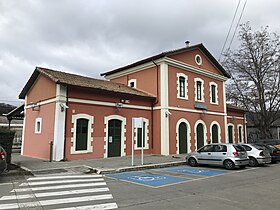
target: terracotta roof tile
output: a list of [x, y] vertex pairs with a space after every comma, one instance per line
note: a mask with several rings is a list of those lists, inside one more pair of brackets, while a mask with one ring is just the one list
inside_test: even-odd
[[[40, 67], [36, 67], [35, 71], [31, 77], [30, 79], [31, 79], [34, 74], [36, 71], [46, 76], [52, 80], [56, 83], [74, 86], [93, 89], [113, 92], [116, 93], [125, 94], [143, 97], [154, 98], [156, 97], [154, 96], [153, 96], [143, 91], [133, 88], [130, 87], [126, 85], [113, 82], [109, 81], [96, 79], [79, 75], [64, 72], [56, 70], [45, 68]], [[20, 97], [24, 95], [28, 92], [31, 84], [29, 84], [29, 88], [25, 87], [20, 95]], [[33, 81], [35, 80], [33, 78], [32, 80], [27, 82], [27, 84]], [[34, 78], [35, 77], [37, 78], [38, 74], [35, 74]]]

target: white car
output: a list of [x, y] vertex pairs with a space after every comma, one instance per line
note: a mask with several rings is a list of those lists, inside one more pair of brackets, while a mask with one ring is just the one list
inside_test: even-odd
[[268, 150], [262, 146], [253, 144], [242, 144], [242, 146], [246, 149], [249, 159], [249, 166], [255, 167], [256, 166], [265, 164], [270, 163], [271, 163], [271, 158], [270, 154]]
[[241, 168], [245, 168], [249, 163], [249, 158], [247, 157], [247, 153], [245, 149], [239, 144], [231, 144], [215, 143], [213, 144], [209, 144], [202, 147], [196, 151], [194, 152], [189, 153], [186, 157], [186, 162], [191, 166], [197, 166], [198, 164], [217, 165], [223, 166], [227, 169], [234, 169], [237, 165]]

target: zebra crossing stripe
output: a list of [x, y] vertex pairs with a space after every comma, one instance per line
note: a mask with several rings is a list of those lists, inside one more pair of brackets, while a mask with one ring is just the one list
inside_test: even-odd
[[33, 186], [40, 185], [57, 184], [63, 184], [77, 182], [81, 183], [82, 182], [93, 182], [104, 181], [104, 179], [102, 178], [98, 178], [96, 179], [75, 179], [65, 180], [51, 181], [47, 181], [31, 182], [23, 183], [19, 186]]
[[36, 177], [28, 178], [27, 180], [29, 181], [44, 180], [61, 179], [74, 178], [99, 178], [104, 176], [102, 175], [97, 175], [93, 174], [95, 175], [78, 175], [62, 176], [52, 176]]
[[117, 204], [115, 203], [108, 203], [106, 204], [92, 205], [84, 206], [74, 207], [66, 208], [52, 209], [55, 210], [85, 210], [100, 209], [108, 210], [110, 209], [114, 209], [118, 208]]
[[75, 190], [61, 191], [57, 192], [39, 193], [29, 194], [21, 195], [3, 196], [4, 197], [0, 198], [0, 201], [11, 200], [15, 199], [17, 200], [24, 199], [35, 198], [33, 197], [39, 198], [53, 196], [57, 196], [70, 195], [74, 194], [74, 195], [86, 193], [106, 192], [109, 191], [109, 188], [105, 187], [107, 188], [101, 188], [87, 189]]
[[79, 202], [92, 201], [109, 199], [113, 199], [113, 198], [112, 194], [105, 194], [103, 195], [88, 196], [80, 197], [68, 198], [58, 199], [46, 200], [34, 202], [19, 203], [7, 204], [1, 204], [0, 206], [0, 210], [8, 209], [12, 209], [22, 207], [26, 207], [24, 208], [43, 206], [56, 205], [68, 203], [74, 203]]
[[10, 192], [21, 192], [32, 191], [49, 190], [63, 189], [72, 188], [90, 187], [99, 186], [103, 186], [107, 184], [104, 182], [96, 182], [98, 183], [93, 183], [79, 184], [63, 185], [52, 186], [42, 187], [37, 187], [23, 188], [15, 189]]

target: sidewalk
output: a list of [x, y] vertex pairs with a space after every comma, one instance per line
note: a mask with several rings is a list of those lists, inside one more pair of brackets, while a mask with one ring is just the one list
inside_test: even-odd
[[134, 159], [134, 166], [131, 165], [131, 156], [119, 157], [100, 159], [95, 159], [79, 160], [71, 161], [49, 162], [44, 160], [23, 156], [19, 154], [12, 154], [12, 163], [19, 166], [23, 169], [37, 175], [43, 174], [56, 173], [70, 172], [95, 173], [102, 174], [109, 173], [113, 173], [126, 171], [139, 170], [151, 168], [156, 168], [172, 166], [185, 164], [185, 155], [173, 155], [169, 156], [155, 155], [144, 155], [144, 165], [141, 165], [141, 156], [136, 156]]

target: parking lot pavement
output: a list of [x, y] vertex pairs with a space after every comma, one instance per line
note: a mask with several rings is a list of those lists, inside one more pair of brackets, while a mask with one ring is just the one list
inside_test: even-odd
[[130, 172], [107, 174], [104, 176], [115, 179], [145, 186], [155, 188], [163, 187], [186, 182], [199, 180], [216, 176], [220, 176], [232, 173], [245, 171], [249, 169], [246, 169], [229, 171], [229, 170], [218, 169], [199, 167], [180, 166], [178, 167], [172, 167], [160, 169], [155, 169], [142, 171]]

